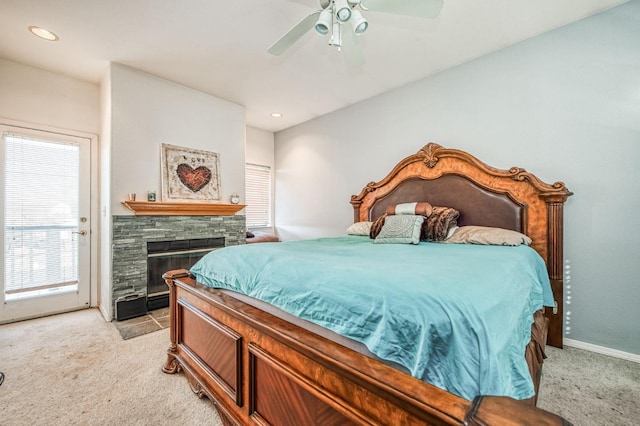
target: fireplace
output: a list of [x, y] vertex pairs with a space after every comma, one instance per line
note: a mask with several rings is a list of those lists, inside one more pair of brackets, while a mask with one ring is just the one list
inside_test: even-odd
[[169, 293], [168, 288], [162, 276], [166, 271], [177, 269], [188, 269], [207, 253], [225, 246], [225, 237], [218, 238], [204, 238], [184, 240], [162, 241], [147, 242], [147, 311], [163, 308], [169, 306]]
[[[224, 246], [246, 244], [245, 215], [184, 216], [124, 215], [122, 216], [113, 216], [112, 237], [112, 312], [117, 312], [116, 301], [142, 299], [140, 308], [143, 315], [146, 308], [148, 273], [148, 243], [170, 241], [177, 245], [186, 240], [216, 240]], [[177, 267], [168, 265], [159, 275], [171, 269], [190, 267], [186, 265]], [[166, 284], [162, 281], [159, 285], [166, 291]], [[199, 247], [194, 249], [207, 248], [211, 247]], [[159, 282], [155, 277], [154, 282]]]

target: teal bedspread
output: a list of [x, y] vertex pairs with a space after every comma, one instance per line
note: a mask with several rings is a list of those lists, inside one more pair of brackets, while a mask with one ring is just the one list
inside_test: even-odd
[[343, 237], [226, 247], [208, 254], [190, 269], [197, 281], [207, 286], [230, 289], [272, 304], [283, 310], [365, 344], [373, 354], [405, 366], [414, 376], [469, 400], [478, 395], [499, 395], [522, 399], [534, 396], [534, 389], [524, 356], [525, 348], [529, 340], [533, 313], [544, 305], [553, 306], [553, 300], [545, 264], [540, 256], [528, 246], [506, 247], [433, 243], [407, 244], [375, 244], [368, 237], [347, 236]]

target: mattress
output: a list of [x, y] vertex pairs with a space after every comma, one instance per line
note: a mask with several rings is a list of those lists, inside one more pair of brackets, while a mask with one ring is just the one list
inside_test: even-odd
[[376, 357], [397, 365], [414, 376], [470, 400], [481, 394], [510, 396], [519, 400], [534, 396], [534, 387], [524, 355], [526, 346], [530, 342], [533, 314], [544, 306], [554, 304], [544, 262], [536, 252], [528, 247], [483, 246], [433, 243], [407, 244], [374, 244], [366, 237], [346, 236], [334, 238], [228, 247], [208, 254], [190, 270], [199, 283], [212, 287], [227, 289], [272, 305], [285, 312], [333, 332], [350, 341], [358, 342]]

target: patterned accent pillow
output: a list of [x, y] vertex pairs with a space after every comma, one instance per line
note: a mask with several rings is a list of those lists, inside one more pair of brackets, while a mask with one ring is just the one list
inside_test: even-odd
[[346, 231], [347, 235], [369, 236], [370, 229], [373, 222], [364, 221], [366, 222], [357, 222], [349, 226]]
[[532, 241], [528, 236], [516, 231], [493, 227], [473, 226], [463, 226], [456, 229], [455, 231], [445, 242], [450, 243], [471, 244], [516, 246], [523, 244], [530, 245]]
[[420, 236], [422, 225], [424, 221], [424, 217], [420, 215], [393, 215], [391, 216], [387, 216], [379, 233], [375, 238], [374, 243], [403, 243], [418, 244], [420, 240]]

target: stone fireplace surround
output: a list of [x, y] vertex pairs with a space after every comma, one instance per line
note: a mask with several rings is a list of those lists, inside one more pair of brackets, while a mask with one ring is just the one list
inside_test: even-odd
[[147, 242], [154, 241], [169, 241], [202, 238], [225, 238], [225, 246], [244, 244], [246, 238], [245, 215], [220, 216], [153, 216], [125, 215], [112, 217], [112, 312], [115, 312], [115, 302], [119, 297], [139, 294], [147, 297]]

